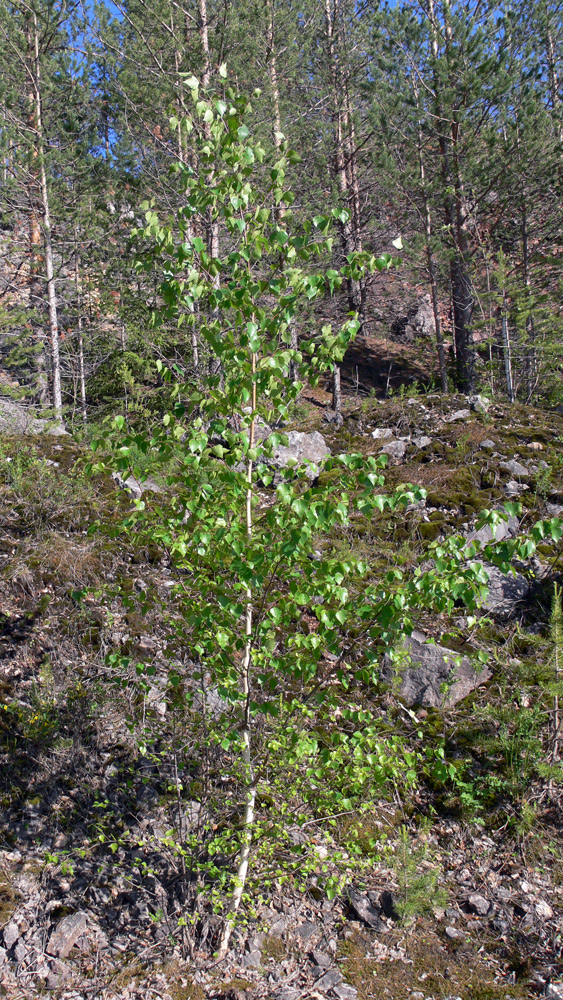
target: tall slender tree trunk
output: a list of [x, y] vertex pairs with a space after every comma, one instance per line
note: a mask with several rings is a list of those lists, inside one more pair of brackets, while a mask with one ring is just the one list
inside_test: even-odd
[[512, 372], [511, 346], [508, 322], [508, 309], [506, 297], [506, 293], [503, 291], [501, 310], [501, 334], [505, 373], [505, 377], [507, 396], [510, 403], [514, 403], [514, 392]]
[[[237, 913], [242, 899], [247, 875], [252, 839], [256, 801], [256, 785], [252, 758], [251, 735], [251, 683], [254, 598], [250, 585], [246, 590], [245, 645], [242, 663], [241, 690], [243, 698], [243, 716], [241, 728], [242, 756], [246, 787], [246, 796], [235, 886], [231, 900], [231, 916], [226, 920], [219, 948], [218, 957], [223, 958], [226, 954], [233, 927], [233, 915]], [[248, 488], [246, 492], [245, 526], [247, 542], [251, 543], [253, 528], [253, 461], [249, 458], [246, 469]], [[252, 372], [252, 387], [251, 391], [252, 415], [249, 431], [249, 449], [255, 448], [255, 416], [257, 404], [256, 384], [255, 379], [257, 359], [256, 354], [252, 354], [251, 362]]]
[[35, 134], [34, 138], [39, 168], [39, 181], [42, 212], [45, 270], [49, 323], [49, 338], [50, 342], [52, 402], [57, 418], [62, 423], [62, 394], [61, 389], [60, 344], [55, 283], [49, 193], [45, 166], [41, 98], [41, 85], [39, 43], [39, 35], [36, 15], [33, 13], [33, 47], [32, 80], [35, 109]]
[[[347, 170], [344, 135], [344, 121], [342, 76], [336, 49], [340, 42], [338, 20], [340, 15], [339, 0], [325, 0], [326, 45], [332, 97], [333, 151], [333, 171], [338, 187], [343, 206], [348, 214], [347, 218], [339, 221], [340, 238], [343, 256], [346, 257], [354, 251], [352, 215], [350, 211], [349, 179]], [[359, 282], [349, 277], [347, 283], [348, 306], [351, 312], [361, 313], [362, 297]], [[341, 370], [339, 365], [335, 363], [333, 371], [332, 400], [332, 408], [336, 415], [340, 418], [342, 401], [341, 388]]]
[[[202, 50], [204, 63], [201, 80], [203, 89], [209, 87], [211, 75], [211, 54], [209, 42], [207, 0], [198, 0], [199, 30], [200, 42]], [[219, 258], [220, 245], [219, 222], [209, 214], [207, 225], [207, 246], [210, 257]], [[210, 358], [210, 374], [217, 375], [222, 379], [222, 369], [220, 361]], [[214, 287], [218, 289], [220, 285], [220, 275], [216, 274], [213, 281]], [[214, 315], [218, 315], [218, 309], [213, 309]], [[210, 185], [212, 182], [212, 174], [209, 180]], [[192, 351], [194, 345], [192, 340]]]
[[[275, 150], [280, 150], [283, 138], [281, 115], [281, 104], [278, 78], [275, 21], [275, 11], [274, 0], [267, 0], [267, 29], [266, 42], [267, 48], [266, 57], [272, 100], [272, 137]], [[291, 350], [298, 351], [297, 331], [293, 320], [290, 320], [290, 333], [291, 337], [290, 346]], [[289, 374], [293, 383], [297, 382], [299, 378], [298, 364], [292, 359], [289, 365]], [[285, 205], [281, 203], [274, 208], [276, 221], [279, 225], [285, 216]]]
[[[422, 132], [419, 120], [418, 137], [418, 149], [419, 171], [422, 192], [423, 204], [426, 254], [428, 275], [430, 286], [433, 313], [442, 392], [448, 393], [448, 377], [440, 314], [437, 275], [437, 269], [432, 247], [432, 238], [433, 232], [430, 202], [426, 182], [426, 174], [424, 158]], [[419, 92], [417, 82], [413, 78], [413, 85], [417, 107], [419, 103]]]
[[76, 248], [75, 253], [75, 285], [76, 301], [78, 345], [79, 377], [81, 408], [82, 420], [85, 426], [87, 421], [86, 385], [84, 355], [83, 326], [82, 303], [80, 280], [79, 249], [78, 232], [76, 230], [75, 235]]
[[36, 389], [38, 402], [42, 406], [47, 406], [49, 401], [49, 387], [47, 375], [45, 334], [41, 317], [44, 304], [44, 291], [42, 273], [42, 241], [40, 219], [40, 201], [39, 156], [36, 138], [38, 134], [38, 126], [37, 122], [38, 110], [33, 68], [35, 59], [34, 52], [34, 38], [29, 17], [26, 24], [27, 64], [27, 71], [29, 79], [28, 108], [27, 126], [33, 138], [30, 149], [29, 164], [30, 183], [28, 188], [29, 200], [29, 303], [32, 314], [33, 333], [36, 346], [34, 357]]
[[[459, 155], [459, 122], [456, 110], [446, 117], [440, 97], [440, 82], [436, 70], [434, 76], [435, 112], [439, 133], [439, 146], [444, 197], [445, 224], [452, 243], [452, 257], [450, 267], [450, 274], [452, 298], [452, 315], [458, 387], [465, 392], [472, 391], [474, 384], [474, 357], [471, 326], [474, 304], [473, 289], [469, 268], [469, 248], [467, 234], [467, 215]], [[431, 46], [435, 67], [439, 59], [438, 28], [434, 0], [427, 0], [427, 12], [430, 24]], [[453, 41], [450, 17], [449, 0], [444, 0], [445, 35], [446, 57], [450, 66], [453, 58]]]
[[208, 26], [208, 21], [207, 0], [198, 0], [199, 30], [200, 40], [204, 62], [201, 81], [204, 89], [208, 87], [210, 82], [211, 66]]
[[[526, 382], [526, 402], [529, 403], [536, 386], [536, 378], [538, 365], [535, 340], [536, 334], [534, 319], [531, 310], [526, 317], [526, 370], [525, 374]], [[522, 250], [522, 266], [526, 298], [526, 309], [530, 310], [532, 297], [529, 252], [528, 216], [525, 189], [522, 180], [521, 193], [521, 228]]]

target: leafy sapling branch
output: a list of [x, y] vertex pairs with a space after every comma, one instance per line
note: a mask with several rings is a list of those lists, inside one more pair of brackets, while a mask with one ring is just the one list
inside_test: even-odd
[[[346, 524], [356, 510], [371, 518], [421, 499], [425, 491], [404, 484], [391, 496], [382, 495], [384, 459], [345, 454], [330, 458], [325, 469], [339, 472], [322, 486], [308, 463], [278, 469], [272, 459], [285, 436], [271, 427], [284, 425], [302, 388], [339, 361], [360, 326], [354, 314], [336, 331], [329, 324], [295, 344], [293, 329], [302, 308], [332, 294], [344, 282], [393, 265], [390, 255], [352, 254], [341, 269], [331, 268], [332, 228], [343, 212], [296, 220], [285, 176], [295, 157], [283, 141], [272, 165], [246, 125], [250, 102], [226, 86], [220, 97], [201, 93], [196, 79], [188, 78], [193, 112], [173, 126], [181, 130], [190, 149], [189, 160], [174, 167], [186, 197], [175, 218], [165, 222], [146, 204], [146, 226], [133, 234], [138, 250], [138, 272], [163, 276], [153, 323], [173, 320], [187, 326], [212, 362], [189, 381], [173, 363], [157, 362], [171, 404], [151, 433], [128, 426], [124, 416], [113, 420], [112, 454], [104, 462], [137, 475], [133, 455], [144, 455], [144, 469], [164, 474], [166, 486], [162, 494], [137, 500], [122, 526], [132, 539], [158, 545], [167, 553], [174, 571], [173, 605], [162, 603], [162, 618], [179, 646], [190, 654], [185, 666], [170, 669], [169, 682], [192, 714], [197, 683], [214, 686], [225, 707], [205, 736], [231, 773], [241, 806], [236, 860], [217, 950], [225, 954], [236, 915], [245, 897], [253, 838], [264, 829], [257, 821], [257, 794], [277, 802], [280, 816], [287, 816], [289, 799], [303, 800], [303, 785], [315, 786], [323, 809], [337, 811], [375, 795], [387, 778], [416, 777], [417, 762], [406, 757], [399, 741], [382, 737], [370, 708], [362, 703], [361, 686], [374, 679], [380, 652], [412, 628], [412, 614], [423, 606], [451, 607], [459, 596], [471, 603], [486, 581], [481, 567], [461, 566], [453, 551], [438, 553], [435, 568], [405, 579], [398, 569], [376, 586], [365, 582], [368, 566], [359, 559], [335, 557], [322, 542], [335, 526]], [[333, 776], [340, 767], [351, 791], [332, 794], [326, 784]], [[318, 734], [319, 718], [332, 728], [326, 740]], [[196, 234], [221, 232], [221, 243]], [[281, 776], [291, 774], [293, 783], [284, 786]]]

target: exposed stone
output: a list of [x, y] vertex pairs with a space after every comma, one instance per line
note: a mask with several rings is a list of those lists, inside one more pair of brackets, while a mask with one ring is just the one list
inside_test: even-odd
[[433, 337], [435, 333], [435, 321], [430, 296], [425, 294], [420, 300], [412, 305], [405, 316], [396, 319], [393, 323], [391, 328], [392, 336], [396, 339], [411, 344], [417, 337]]
[[346, 984], [340, 984], [342, 985], [337, 985], [332, 988], [332, 992], [341, 1000], [356, 1000], [358, 994], [355, 988]]
[[494, 450], [497, 446], [495, 442], [490, 439], [485, 439], [480, 442], [479, 448], [483, 450]]
[[67, 434], [63, 426], [57, 421], [37, 417], [36, 412], [24, 404], [9, 399], [0, 399], [0, 432], [5, 434], [18, 435], [49, 433], [55, 435]]
[[444, 419], [446, 423], [451, 423], [459, 421], [465, 420], [471, 417], [471, 412], [468, 408], [463, 408], [456, 411], [448, 417]]
[[10, 921], [4, 928], [3, 933], [4, 945], [9, 951], [14, 945], [19, 937], [19, 930], [18, 926], [14, 921]]
[[[256, 416], [254, 423], [254, 441], [259, 442], [265, 440], [272, 432], [272, 428], [260, 416]], [[248, 438], [250, 428], [246, 428], [241, 432], [245, 438]], [[249, 413], [251, 411], [245, 409], [245, 413]]]
[[510, 460], [499, 462], [499, 468], [504, 471], [509, 473], [512, 477], [521, 479], [529, 477], [529, 469], [514, 459], [510, 459]]
[[259, 968], [261, 964], [262, 959], [260, 951], [251, 951], [243, 956], [242, 961], [243, 967], [248, 968]]
[[479, 394], [468, 397], [468, 400], [471, 410], [480, 413], [487, 413], [491, 405], [491, 401]]
[[486, 563], [485, 568], [488, 575], [488, 595], [482, 606], [485, 610], [500, 618], [507, 619], [515, 616], [530, 590], [530, 585], [523, 575], [519, 573], [503, 574], [499, 568]]
[[478, 530], [473, 529], [466, 533], [466, 537], [469, 542], [474, 541], [479, 541], [483, 546], [493, 541], [500, 541], [508, 537], [514, 537], [517, 533], [519, 529], [519, 520], [513, 516], [509, 516], [508, 520], [503, 520], [493, 527], [487, 524], [482, 527]]
[[311, 953], [311, 956], [315, 964], [321, 968], [329, 968], [332, 964], [332, 958], [325, 953], [314, 949]]
[[140, 499], [144, 492], [162, 493], [162, 489], [153, 481], [149, 479], [139, 481], [134, 476], [130, 476], [125, 479], [121, 476], [119, 472], [114, 471], [111, 477], [117, 484], [119, 488], [127, 490], [132, 495], [134, 499]]
[[407, 451], [407, 445], [405, 441], [390, 441], [383, 445], [380, 451], [382, 454], [386, 454], [390, 458], [397, 462], [402, 461]]
[[305, 922], [296, 928], [296, 933], [303, 941], [307, 941], [319, 931], [318, 927], [315, 923], [309, 922]]
[[287, 917], [281, 915], [278, 919], [273, 922], [269, 929], [269, 934], [274, 937], [279, 937], [287, 930], [289, 922]]
[[314, 983], [315, 988], [320, 990], [327, 989], [337, 986], [342, 982], [343, 976], [339, 971], [335, 969], [329, 970]]
[[549, 904], [543, 900], [539, 900], [535, 905], [534, 908], [536, 915], [542, 919], [551, 919], [553, 916], [553, 911]]
[[63, 918], [52, 933], [46, 950], [49, 954], [59, 958], [66, 958], [72, 948], [78, 939], [86, 930], [88, 919], [87, 914], [83, 911], [78, 911]]
[[14, 948], [14, 954], [15, 958], [18, 963], [22, 963], [28, 956], [28, 950], [24, 942], [20, 939], [16, 944]]
[[382, 925], [379, 911], [373, 906], [368, 895], [364, 895], [352, 887], [348, 887], [346, 894], [346, 898], [351, 908], [356, 916], [370, 927], [376, 929], [380, 929]]
[[423, 435], [422, 436], [413, 438], [413, 442], [419, 449], [423, 449], [427, 447], [432, 444], [432, 438], [427, 436]]
[[308, 478], [314, 479], [318, 474], [321, 464], [330, 454], [330, 450], [323, 437], [318, 431], [308, 433], [296, 431], [290, 431], [287, 435], [287, 445], [279, 445], [275, 448], [272, 456], [266, 459], [267, 463], [279, 469], [288, 467], [292, 465], [301, 465], [306, 464], [306, 474]]
[[504, 489], [505, 495], [509, 498], [516, 497], [528, 489], [527, 485], [518, 483], [514, 480], [510, 480], [505, 486]]
[[392, 429], [388, 427], [383, 427], [381, 428], [375, 428], [371, 433], [372, 438], [375, 440], [381, 440], [383, 441], [393, 437], [394, 433]]
[[51, 961], [49, 964], [49, 970], [50, 970], [46, 979], [46, 984], [49, 989], [58, 989], [70, 976], [70, 971], [61, 961]]
[[485, 916], [489, 912], [490, 904], [488, 900], [483, 896], [477, 893], [473, 893], [468, 898], [468, 905], [472, 912], [476, 913], [481, 916]]
[[339, 429], [344, 424], [344, 419], [342, 414], [331, 409], [327, 409], [323, 417], [323, 423], [330, 425]]
[[467, 656], [461, 656], [453, 650], [429, 642], [424, 634], [414, 631], [410, 637], [406, 637], [394, 653], [394, 659], [389, 653], [384, 656], [381, 672], [381, 679], [396, 687], [398, 694], [408, 707], [450, 707], [458, 703], [477, 687], [489, 680], [492, 674], [489, 668], [481, 664], [476, 667]]
[[456, 928], [448, 925], [445, 929], [445, 933], [448, 938], [452, 940], [456, 940], [463, 939], [465, 935], [462, 931]]

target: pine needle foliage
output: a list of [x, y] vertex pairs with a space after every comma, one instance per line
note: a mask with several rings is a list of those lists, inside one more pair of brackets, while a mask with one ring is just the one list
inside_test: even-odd
[[428, 845], [424, 843], [414, 846], [408, 829], [404, 824], [400, 830], [400, 837], [396, 857], [396, 875], [399, 886], [399, 891], [396, 909], [402, 923], [412, 918], [424, 914], [447, 903], [447, 895], [444, 889], [439, 886], [440, 868], [431, 864], [428, 855]]

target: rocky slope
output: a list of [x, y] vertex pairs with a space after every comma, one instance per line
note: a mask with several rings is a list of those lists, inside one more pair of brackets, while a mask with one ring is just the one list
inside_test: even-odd
[[[560, 829], [561, 777], [551, 726], [554, 692], [548, 633], [553, 584], [561, 573], [561, 544], [547, 541], [509, 576], [491, 566], [489, 598], [477, 616], [421, 616], [402, 671], [382, 659], [380, 687], [368, 694], [391, 734], [398, 733], [415, 754], [441, 746], [456, 778], [424, 777], [407, 797], [391, 784], [371, 811], [346, 810], [329, 825], [313, 812], [307, 824], [288, 825], [287, 838], [309, 864], [303, 880], [265, 887], [248, 922], [235, 930], [231, 957], [219, 965], [212, 960], [218, 918], [202, 903], [193, 904], [194, 922], [182, 923], [190, 888], [177, 843], [198, 829], [205, 801], [195, 773], [177, 784], [183, 749], [157, 671], [147, 688], [143, 711], [151, 746], [142, 754], [130, 728], [139, 711], [134, 690], [117, 679], [106, 656], [116, 651], [157, 663], [166, 640], [161, 624], [122, 599], [123, 595], [170, 588], [173, 574], [161, 551], [134, 551], [118, 536], [87, 533], [94, 517], [112, 525], [140, 486], [84, 477], [83, 450], [68, 438], [5, 435], [1, 441], [0, 718], [0, 982], [7, 996], [124, 997], [389, 998], [486, 1000], [563, 994], [557, 980], [563, 972], [563, 840]], [[509, 538], [563, 512], [563, 418], [560, 414], [460, 397], [427, 395], [348, 404], [342, 428], [323, 422], [323, 410], [310, 406], [292, 430], [309, 435], [323, 480], [321, 434], [330, 450], [388, 455], [387, 489], [406, 481], [426, 488], [426, 500], [372, 523], [361, 517], [323, 544], [367, 557], [374, 580], [396, 565], [408, 571], [433, 556], [428, 547], [453, 534], [488, 542], [491, 529], [475, 527], [480, 512], [517, 500], [522, 507], [496, 530]], [[348, 886], [328, 900], [316, 871], [348, 871]], [[292, 439], [306, 458], [307, 439], [297, 434]], [[475, 669], [478, 651], [489, 653], [487, 664]]]

